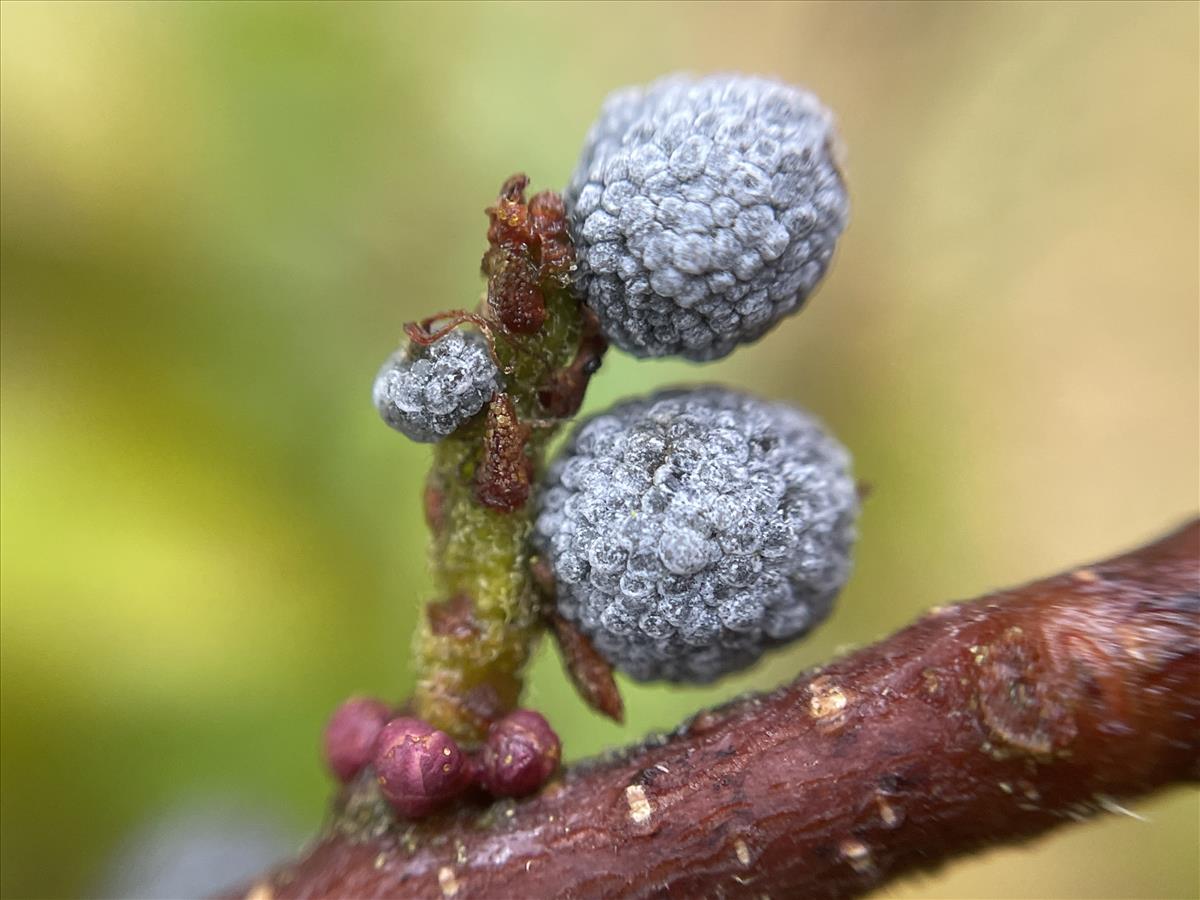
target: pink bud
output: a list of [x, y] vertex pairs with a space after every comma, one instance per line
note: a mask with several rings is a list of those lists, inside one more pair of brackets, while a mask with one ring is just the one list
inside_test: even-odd
[[410, 818], [422, 817], [462, 793], [468, 785], [463, 753], [453, 738], [418, 718], [399, 717], [387, 723], [377, 738], [373, 761], [381, 791], [400, 815]]
[[518, 710], [496, 722], [490, 727], [480, 762], [480, 780], [484, 788], [494, 796], [515, 797], [533, 793], [544, 784], [558, 767], [561, 753], [560, 740], [544, 717], [532, 710]]
[[323, 739], [325, 759], [329, 768], [340, 781], [348, 782], [364, 768], [371, 760], [376, 739], [391, 715], [389, 708], [379, 700], [366, 697], [352, 697], [342, 703], [332, 715], [325, 729]]

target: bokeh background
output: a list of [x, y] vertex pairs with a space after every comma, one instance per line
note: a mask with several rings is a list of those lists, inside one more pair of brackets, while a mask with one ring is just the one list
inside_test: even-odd
[[[418, 494], [429, 455], [379, 423], [368, 399], [372, 376], [410, 318], [476, 299], [487, 204], [506, 175], [524, 169], [538, 187], [563, 185], [604, 93], [678, 69], [754, 71], [809, 85], [839, 114], [854, 212], [831, 275], [809, 308], [753, 347], [704, 368], [610, 355], [588, 398], [591, 410], [670, 381], [718, 380], [811, 407], [855, 450], [859, 476], [875, 486], [862, 521], [857, 571], [832, 620], [808, 641], [709, 691], [627, 686], [628, 726], [619, 729], [585, 711], [544, 646], [532, 673], [531, 702], [549, 713], [573, 758], [624, 742], [736, 692], [776, 684], [799, 669], [904, 625], [926, 606], [1041, 575], [1140, 542], [1176, 524], [1198, 506], [1198, 7], [1194, 4], [751, 5], [5, 4], [1, 10], [3, 195], [2, 892], [8, 898], [126, 893], [147, 842], [190, 841], [187, 822], [262, 822], [264, 846], [289, 848], [317, 827], [329, 792], [315, 749], [325, 715], [354, 690], [400, 698], [411, 687], [410, 634], [428, 588]], [[885, 891], [888, 897], [1182, 897], [1200, 894], [1198, 793], [1180, 788], [1133, 806], [1147, 821], [1109, 816], [1028, 846], [990, 853]]]

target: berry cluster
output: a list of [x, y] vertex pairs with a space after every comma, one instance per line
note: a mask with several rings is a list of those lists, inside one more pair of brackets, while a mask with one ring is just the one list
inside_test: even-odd
[[785, 315], [797, 309], [824, 275], [847, 217], [847, 195], [833, 155], [834, 133], [830, 114], [810, 93], [765, 79], [719, 76], [698, 80], [676, 77], [611, 94], [587, 138], [582, 156], [565, 194], [579, 265], [576, 288], [598, 315], [609, 341], [624, 350], [642, 357], [680, 356], [700, 362], [725, 356], [739, 344], [757, 340]]
[[557, 735], [541, 715], [529, 710], [518, 710], [493, 723], [480, 750], [467, 754], [451, 736], [420, 719], [394, 714], [383, 702], [371, 698], [355, 697], [344, 702], [332, 715], [324, 734], [324, 755], [330, 771], [343, 783], [348, 783], [370, 766], [382, 793], [397, 813], [406, 818], [422, 818], [476, 786], [496, 797], [520, 797], [537, 791], [558, 768], [562, 748]]
[[486, 340], [480, 333], [454, 330], [427, 346], [411, 342], [388, 358], [376, 377], [373, 390], [373, 400], [381, 416], [387, 424], [415, 441], [429, 443], [445, 438], [482, 410], [502, 385], [501, 375], [489, 352]]
[[[708, 682], [752, 664], [768, 649], [798, 638], [826, 618], [850, 571], [859, 501], [848, 452], [816, 419], [798, 410], [716, 386], [672, 390], [625, 402], [578, 425], [543, 477], [539, 470], [554, 428], [577, 412], [609, 342], [636, 356], [713, 360], [759, 338], [802, 305], [824, 276], [848, 216], [847, 194], [835, 156], [836, 137], [830, 112], [804, 90], [759, 77], [715, 76], [697, 79], [674, 77], [608, 97], [563, 197], [547, 190], [525, 200], [526, 176], [512, 176], [488, 211], [487, 292], [477, 311], [453, 310], [405, 327], [411, 343], [386, 362], [374, 385], [374, 403], [387, 423], [416, 441], [438, 442], [426, 496], [440, 581], [452, 597], [432, 604], [418, 646], [418, 681], [410, 717], [365, 698], [346, 702], [325, 731], [328, 767], [344, 782], [370, 768], [389, 803], [404, 817], [423, 816], [474, 786], [496, 796], [526, 795], [545, 783], [559, 763], [559, 740], [541, 715], [514, 707], [533, 634], [551, 621], [573, 681], [593, 708], [617, 718], [621, 708], [614, 667], [641, 681]], [[466, 753], [454, 739], [478, 740], [492, 723], [479, 747]], [[555, 599], [538, 608], [535, 583]]]
[[753, 663], [765, 648], [799, 637], [823, 619], [848, 575], [858, 500], [847, 451], [812, 418], [796, 410], [719, 387], [664, 392], [623, 403], [579, 425], [549, 471], [539, 502], [535, 541], [555, 572], [558, 613], [577, 624], [609, 661], [638, 680], [707, 682]]

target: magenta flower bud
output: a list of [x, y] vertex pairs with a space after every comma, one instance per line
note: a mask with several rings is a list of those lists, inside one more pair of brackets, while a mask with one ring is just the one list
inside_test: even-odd
[[342, 703], [332, 715], [325, 729], [323, 739], [325, 760], [329, 768], [338, 779], [344, 783], [349, 781], [371, 761], [377, 737], [391, 716], [391, 712], [387, 705], [377, 699], [365, 697], [352, 697]]
[[484, 788], [495, 796], [512, 797], [523, 796], [537, 791], [549, 778], [558, 766], [561, 754], [560, 740], [545, 718], [532, 710], [518, 710], [492, 724], [481, 754], [480, 767], [480, 780]]
[[387, 723], [377, 737], [373, 762], [381, 791], [399, 814], [409, 818], [417, 818], [425, 815], [462, 793], [466, 788], [468, 779], [462, 751], [452, 737], [419, 719], [400, 716]]

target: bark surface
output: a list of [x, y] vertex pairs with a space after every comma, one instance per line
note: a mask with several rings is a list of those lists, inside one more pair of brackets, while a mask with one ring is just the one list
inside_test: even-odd
[[594, 897], [853, 897], [899, 875], [989, 846], [1028, 838], [1166, 785], [1200, 779], [1200, 524], [1194, 521], [1172, 535], [1137, 551], [1025, 586], [932, 610], [912, 626], [767, 694], [749, 696], [699, 715], [668, 736], [571, 768], [538, 796], [523, 802], [464, 806], [418, 824], [396, 822], [361, 784], [340, 795], [326, 832], [304, 854], [230, 896], [273, 897], [589, 898]]

